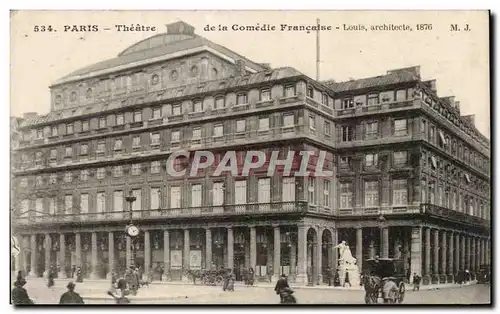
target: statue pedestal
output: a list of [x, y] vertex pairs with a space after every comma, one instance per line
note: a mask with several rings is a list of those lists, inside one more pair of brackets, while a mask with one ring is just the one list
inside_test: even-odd
[[348, 272], [349, 282], [351, 287], [359, 287], [360, 283], [360, 275], [359, 271], [358, 266], [354, 264], [350, 264], [346, 263], [341, 260], [340, 259], [338, 269], [340, 284], [343, 288], [345, 281], [346, 275]]

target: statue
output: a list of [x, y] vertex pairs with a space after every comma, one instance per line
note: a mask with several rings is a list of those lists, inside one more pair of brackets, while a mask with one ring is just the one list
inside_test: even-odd
[[333, 247], [334, 249], [338, 248], [339, 249], [340, 257], [340, 261], [342, 261], [347, 264], [350, 264], [355, 265], [356, 263], [356, 258], [353, 257], [349, 246], [346, 243], [346, 241], [342, 241], [342, 242], [337, 245], [338, 246]]
[[340, 255], [338, 268], [337, 269], [339, 276], [341, 286], [345, 286], [347, 284], [354, 287], [359, 285], [360, 279], [359, 269], [356, 262], [358, 261], [353, 257], [350, 249], [346, 242], [347, 241], [343, 241], [337, 245], [332, 248], [334, 249], [338, 249]]

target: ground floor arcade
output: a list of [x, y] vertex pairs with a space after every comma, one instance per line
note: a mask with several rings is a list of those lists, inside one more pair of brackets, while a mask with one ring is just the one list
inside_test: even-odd
[[330, 269], [335, 269], [338, 262], [338, 251], [333, 247], [342, 241], [347, 241], [362, 273], [362, 264], [358, 261], [379, 256], [405, 260], [405, 272], [409, 275], [415, 273], [424, 276], [424, 284], [451, 281], [457, 272], [466, 269], [473, 273], [483, 264], [490, 264], [490, 242], [487, 236], [456, 229], [397, 221], [381, 225], [359, 221], [336, 223], [332, 221], [306, 218], [300, 221], [286, 221], [264, 222], [253, 225], [243, 223], [237, 224], [189, 224], [165, 226], [140, 225], [142, 233], [135, 239], [126, 236], [123, 228], [98, 227], [71, 232], [62, 230], [58, 232], [23, 233], [17, 234], [22, 252], [13, 260], [13, 269], [24, 271], [31, 276], [43, 277], [50, 266], [58, 267], [59, 278], [71, 277], [73, 266], [82, 268], [84, 276], [92, 279], [109, 278], [111, 270], [121, 274], [131, 264], [139, 265], [147, 274], [151, 269], [156, 280], [186, 280], [186, 269], [203, 269], [232, 268], [239, 280], [244, 269], [253, 268], [258, 280], [276, 280], [280, 274], [287, 274], [291, 281], [304, 284], [320, 284], [325, 282]]

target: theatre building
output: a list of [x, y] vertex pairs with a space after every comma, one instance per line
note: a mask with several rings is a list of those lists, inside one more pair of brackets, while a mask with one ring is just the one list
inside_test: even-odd
[[[461, 116], [458, 102], [437, 96], [434, 82], [421, 81], [418, 67], [390, 71], [378, 77], [345, 82], [318, 82], [290, 67], [276, 68], [249, 60], [194, 33], [194, 28], [183, 21], [167, 25], [167, 33], [155, 35], [127, 48], [115, 58], [82, 68], [60, 79], [51, 86], [51, 111], [44, 115], [28, 114], [18, 122], [19, 145], [13, 149], [12, 212], [13, 233], [19, 240], [21, 251], [13, 264], [33, 276], [43, 276], [51, 264], [59, 268], [58, 277], [70, 276], [72, 266], [81, 266], [87, 278], [107, 278], [113, 270], [121, 274], [130, 265], [139, 265], [146, 273], [152, 269], [157, 280], [162, 273], [165, 280], [186, 280], [186, 269], [233, 268], [239, 281], [243, 269], [253, 268], [258, 279], [284, 274], [297, 283], [323, 284], [328, 268], [336, 268], [338, 255], [333, 247], [343, 240], [348, 242], [362, 272], [362, 260], [375, 256], [403, 258], [407, 269], [426, 276], [426, 280], [447, 281], [460, 269], [474, 270], [490, 261], [490, 142], [474, 128], [474, 118]], [[267, 163], [247, 176], [213, 173], [227, 151], [236, 151], [237, 165], [240, 170], [247, 150], [278, 151], [281, 160], [291, 152], [312, 151], [317, 157], [320, 151], [326, 151], [326, 159], [322, 168], [334, 172], [329, 176], [294, 176], [278, 171], [268, 177]], [[167, 173], [167, 158], [180, 150], [214, 152], [215, 164], [191, 176], [174, 177]], [[178, 171], [192, 167], [191, 158], [176, 158], [174, 168]], [[129, 238], [124, 229], [131, 219], [140, 231], [136, 238]], [[312, 174], [319, 163], [318, 158], [312, 157], [307, 165]], [[291, 168], [297, 171], [301, 160], [297, 156]]]

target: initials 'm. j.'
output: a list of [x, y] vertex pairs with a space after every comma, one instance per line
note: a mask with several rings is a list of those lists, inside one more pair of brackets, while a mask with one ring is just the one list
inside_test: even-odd
[[64, 25], [64, 32], [95, 32], [99, 31], [99, 29], [98, 25]]

